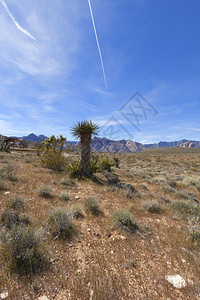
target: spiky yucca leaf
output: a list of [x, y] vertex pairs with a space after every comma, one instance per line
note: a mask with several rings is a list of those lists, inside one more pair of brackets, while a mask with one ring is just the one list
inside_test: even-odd
[[74, 137], [80, 139], [84, 136], [87, 135], [94, 135], [98, 134], [99, 128], [100, 128], [98, 124], [96, 124], [91, 121], [88, 121], [84, 120], [86, 121], [77, 122], [77, 124], [73, 124], [75, 125], [71, 128], [71, 131]]

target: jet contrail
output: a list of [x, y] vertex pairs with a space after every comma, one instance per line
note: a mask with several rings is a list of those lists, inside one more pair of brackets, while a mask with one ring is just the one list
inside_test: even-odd
[[6, 10], [9, 16], [15, 25], [17, 29], [21, 31], [21, 32], [29, 37], [34, 40], [37, 41], [35, 37], [30, 33], [19, 25], [19, 24], [15, 19], [14, 17], [9, 10], [7, 4], [3, 1], [5, 0], [0, 0], [0, 1]]
[[105, 72], [103, 60], [100, 46], [97, 33], [94, 19], [93, 14], [92, 8], [91, 5], [90, 0], [88, 0], [89, 7], [92, 21], [95, 35], [96, 40], [99, 53], [99, 55], [101, 63], [103, 73], [105, 85], [107, 90], [107, 82]]

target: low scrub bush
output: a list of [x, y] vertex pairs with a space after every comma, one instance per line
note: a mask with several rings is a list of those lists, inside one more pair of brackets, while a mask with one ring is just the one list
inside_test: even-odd
[[53, 190], [51, 186], [43, 185], [39, 187], [38, 192], [41, 197], [48, 198], [52, 197]]
[[18, 212], [12, 211], [14, 210], [6, 209], [2, 212], [1, 217], [1, 224], [7, 228], [7, 229], [11, 229], [14, 225], [19, 225], [20, 221], [20, 218]]
[[73, 179], [69, 178], [63, 178], [60, 182], [61, 185], [65, 186], [69, 187], [67, 186], [72, 186], [76, 184], [76, 183]]
[[119, 183], [119, 176], [110, 172], [106, 171], [105, 170], [104, 174], [107, 180], [107, 184], [110, 185], [115, 185]]
[[65, 192], [63, 194], [62, 192], [59, 196], [60, 199], [67, 202], [70, 201], [70, 194]]
[[72, 217], [78, 219], [79, 218], [83, 218], [83, 213], [81, 207], [77, 205], [73, 205], [71, 208], [71, 213]]
[[21, 224], [27, 225], [31, 223], [30, 222], [29, 216], [24, 214], [20, 215], [19, 212], [17, 212], [11, 209], [6, 209], [2, 212], [1, 217], [1, 224], [8, 229], [12, 229], [12, 228]]
[[3, 190], [5, 190], [5, 185], [3, 181], [3, 180], [0, 179], [0, 191]]
[[86, 199], [85, 200], [84, 202], [85, 210], [88, 212], [92, 214], [97, 216], [103, 213], [102, 209], [100, 207], [98, 202], [95, 198], [91, 197], [90, 197]]
[[37, 232], [29, 227], [23, 225], [19, 225], [21, 226], [14, 227], [10, 232], [3, 245], [3, 252], [11, 264], [11, 268], [21, 274], [35, 273], [41, 270], [44, 265], [44, 258], [40, 246], [40, 240]]
[[163, 209], [159, 203], [155, 201], [145, 201], [141, 203], [141, 207], [146, 210], [146, 211], [151, 213], [158, 214], [162, 212], [163, 210]]
[[60, 209], [56, 210], [55, 210], [50, 213], [48, 221], [49, 221], [50, 226], [50, 230], [54, 238], [65, 239], [70, 238], [73, 232], [73, 228], [68, 214], [64, 211]]
[[24, 210], [25, 206], [24, 200], [23, 197], [19, 196], [16, 196], [12, 198], [8, 201], [8, 207], [11, 209], [17, 210], [21, 211], [19, 210]]
[[190, 236], [191, 240], [199, 246], [200, 246], [200, 227], [196, 225], [192, 226], [191, 225], [190, 232]]
[[196, 223], [200, 223], [200, 205], [191, 201], [176, 201], [171, 204], [171, 207], [177, 214], [185, 219], [187, 219], [192, 222]]
[[115, 211], [112, 216], [113, 218], [113, 220], [118, 227], [124, 230], [129, 231], [133, 233], [135, 233], [139, 228], [137, 224], [134, 220], [134, 216], [129, 212], [126, 210], [115, 210]]

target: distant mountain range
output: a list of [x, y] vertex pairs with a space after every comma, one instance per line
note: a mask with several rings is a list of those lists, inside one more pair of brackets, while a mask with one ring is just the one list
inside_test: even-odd
[[[91, 146], [91, 150], [95, 152], [99, 151], [100, 152], [112, 152], [127, 153], [136, 152], [148, 149], [155, 148], [177, 147], [192, 148], [200, 148], [200, 141], [196, 141], [188, 140], [184, 139], [179, 141], [168, 142], [162, 141], [158, 143], [148, 144], [144, 144], [132, 141], [133, 140], [123, 140], [115, 141], [104, 138], [95, 137], [92, 139]], [[31, 142], [45, 141], [47, 137], [43, 135], [38, 136], [33, 133], [32, 133], [27, 136], [24, 136], [20, 138], [26, 141]], [[74, 141], [67, 141], [66, 146], [70, 144], [71, 142], [73, 146], [79, 145], [78, 144], [78, 142]]]

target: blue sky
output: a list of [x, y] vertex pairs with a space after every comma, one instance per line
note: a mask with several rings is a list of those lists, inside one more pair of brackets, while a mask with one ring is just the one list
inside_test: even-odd
[[[107, 84], [107, 90], [105, 86], [98, 50], [87, 0], [18, 0], [0, 0], [0, 134], [22, 136], [32, 132], [36, 134], [57, 135], [62, 134], [71, 140], [70, 127], [77, 121], [88, 119], [99, 123], [102, 127], [100, 134], [112, 139], [132, 139], [139, 142], [148, 143], [152, 142], [178, 140], [183, 138], [200, 140], [200, 25], [199, 18], [200, 4], [199, 0], [91, 0], [95, 22], [103, 59]], [[126, 103], [138, 91], [144, 98], [133, 97], [131, 101]], [[139, 104], [146, 108], [144, 114]]]

